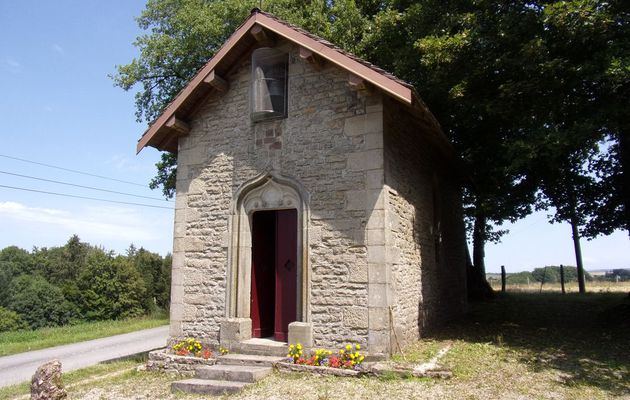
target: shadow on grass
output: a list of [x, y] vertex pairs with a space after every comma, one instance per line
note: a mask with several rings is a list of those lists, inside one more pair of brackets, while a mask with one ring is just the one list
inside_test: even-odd
[[572, 294], [563, 295], [554, 293], [514, 293], [501, 295], [491, 301], [472, 304], [465, 318], [432, 334], [432, 338], [443, 340], [461, 340], [472, 343], [494, 343], [514, 352], [520, 361], [535, 371], [550, 369], [559, 370], [562, 384], [595, 386], [614, 395], [630, 395], [630, 298], [625, 293], [592, 293], [584, 295]]

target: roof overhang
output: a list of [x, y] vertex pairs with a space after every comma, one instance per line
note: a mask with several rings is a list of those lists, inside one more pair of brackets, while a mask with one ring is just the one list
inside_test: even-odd
[[259, 41], [260, 28], [274, 36], [290, 41], [318, 57], [347, 71], [354, 77], [365, 82], [409, 107], [437, 129], [443, 137], [439, 125], [412, 87], [389, 74], [369, 64], [300, 29], [285, 23], [268, 14], [255, 10], [229, 38], [212, 58], [208, 62], [188, 83], [155, 121], [150, 126], [137, 143], [137, 152], [148, 146], [154, 147], [160, 150], [176, 153], [178, 137], [187, 133], [188, 129], [186, 119], [198, 103], [214, 92], [227, 90], [226, 82], [220, 76], [226, 76], [240, 57], [251, 49]]

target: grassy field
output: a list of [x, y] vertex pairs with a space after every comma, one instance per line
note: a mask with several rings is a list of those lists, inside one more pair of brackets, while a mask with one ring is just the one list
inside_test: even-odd
[[[586, 292], [591, 293], [623, 292], [628, 293], [630, 292], [630, 282], [585, 282]], [[510, 284], [508, 276], [506, 287], [506, 291], [511, 292], [540, 292], [541, 288], [540, 283], [536, 282], [532, 282], [529, 284]], [[561, 287], [560, 283], [545, 283], [542, 288], [542, 292], [561, 292]], [[578, 293], [578, 286], [577, 282], [569, 282], [565, 284], [566, 293]], [[489, 282], [492, 288], [496, 291], [501, 291], [501, 280], [490, 280]]]
[[44, 328], [31, 331], [6, 332], [0, 333], [0, 356], [4, 356], [23, 352], [99, 338], [155, 327], [168, 324], [168, 318], [164, 313], [139, 318], [116, 321], [104, 321], [84, 323], [51, 328]]
[[[440, 348], [450, 345], [451, 349], [441, 361], [442, 366], [451, 369], [454, 375], [451, 380], [384, 378], [347, 378], [321, 377], [313, 375], [276, 373], [236, 395], [227, 397], [231, 399], [373, 399], [591, 399], [630, 398], [630, 299], [623, 293], [595, 293], [582, 296], [571, 294], [562, 296], [554, 293], [509, 293], [491, 301], [472, 305], [466, 317], [405, 349], [406, 359], [416, 362], [428, 361]], [[127, 363], [109, 365], [108, 371], [91, 373], [89, 380], [70, 378], [70, 399], [202, 399], [202, 396], [170, 393], [170, 382], [177, 377], [163, 374], [136, 371]], [[14, 388], [12, 392], [0, 392], [1, 398], [27, 393]]]

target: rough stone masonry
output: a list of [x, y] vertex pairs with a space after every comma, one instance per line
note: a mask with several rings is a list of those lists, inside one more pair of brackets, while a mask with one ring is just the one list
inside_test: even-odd
[[465, 304], [465, 243], [459, 186], [449, 158], [426, 130], [424, 122], [378, 90], [362, 94], [348, 87], [348, 73], [328, 62], [321, 70], [298, 56], [299, 46], [283, 40], [275, 46], [288, 53], [288, 118], [253, 123], [249, 116], [250, 60], [244, 57], [226, 78], [230, 90], [207, 98], [190, 119], [190, 134], [179, 139], [171, 307], [171, 342], [193, 336], [210, 345], [248, 338], [248, 271], [238, 263], [247, 263], [251, 242], [246, 213], [255, 209], [255, 201], [242, 196], [255, 190], [289, 199], [299, 210], [301, 275], [299, 324], [294, 325], [293, 337], [313, 337], [309, 346], [332, 348], [348, 343], [360, 343], [370, 354], [385, 355], [419, 337], [430, 327], [462, 311]]

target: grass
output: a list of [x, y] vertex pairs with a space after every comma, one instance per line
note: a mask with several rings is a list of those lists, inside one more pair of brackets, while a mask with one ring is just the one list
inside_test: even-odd
[[[114, 383], [117, 378], [131, 376], [136, 367], [140, 365], [138, 360], [127, 360], [118, 362], [98, 364], [94, 366], [72, 371], [67, 373], [63, 373], [63, 382], [67, 389], [72, 392], [75, 388], [79, 389], [87, 385], [99, 384], [101, 380], [105, 380], [110, 384]], [[30, 393], [30, 381], [18, 384], [0, 388], [0, 399], [14, 399], [26, 396]]]
[[107, 321], [89, 322], [50, 328], [45, 328], [29, 331], [6, 332], [0, 333], [0, 356], [4, 356], [23, 352], [94, 339], [146, 329], [168, 324], [168, 318], [164, 313], [132, 319], [114, 321]]
[[[625, 292], [626, 293], [630, 292], [630, 281], [622, 282], [593, 281], [591, 282], [585, 282], [585, 289], [589, 293]], [[521, 284], [516, 284], [510, 283], [509, 275], [506, 284], [506, 292], [540, 292], [541, 287], [539, 282], [532, 281], [529, 285], [525, 283]], [[561, 287], [560, 283], [545, 283], [542, 288], [542, 292], [561, 292]], [[577, 282], [567, 282], [565, 285], [565, 289], [567, 293], [577, 293], [579, 290]], [[501, 291], [501, 280], [489, 280], [489, 282], [492, 288], [496, 291]]]
[[[624, 293], [594, 293], [581, 296], [576, 294], [562, 295], [555, 293], [508, 293], [488, 302], [472, 304], [465, 318], [405, 348], [406, 359], [424, 363], [447, 344], [452, 348], [440, 362], [441, 366], [451, 369], [455, 375], [451, 380], [383, 378], [349, 378], [323, 377], [307, 374], [289, 374], [275, 373], [238, 394], [222, 398], [237, 399], [284, 399], [288, 398], [322, 400], [342, 398], [347, 399], [561, 399], [593, 399], [630, 398], [630, 312], [630, 299]], [[93, 380], [74, 383], [69, 389], [69, 397], [79, 399], [133, 399], [144, 398], [177, 400], [206, 398], [202, 396], [170, 393], [170, 383], [177, 378], [173, 375], [127, 370], [124, 364], [116, 375], [106, 374]]]

